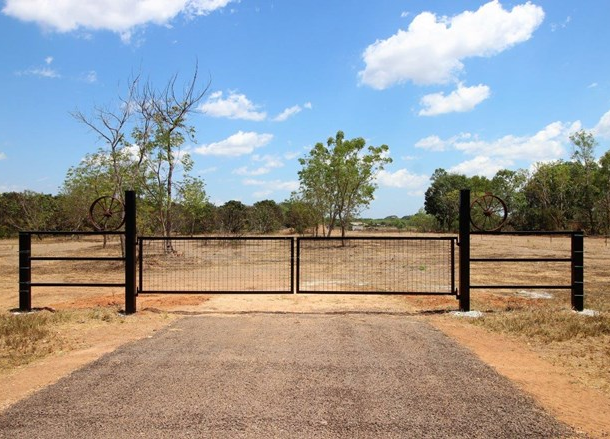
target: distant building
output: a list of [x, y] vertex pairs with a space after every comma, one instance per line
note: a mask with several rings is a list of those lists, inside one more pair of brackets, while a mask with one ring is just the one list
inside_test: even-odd
[[364, 231], [365, 229], [365, 223], [361, 222], [351, 222], [350, 225], [352, 231]]

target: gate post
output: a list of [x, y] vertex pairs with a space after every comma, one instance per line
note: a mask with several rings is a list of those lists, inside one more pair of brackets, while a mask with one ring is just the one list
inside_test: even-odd
[[23, 312], [27, 312], [31, 311], [31, 249], [31, 234], [26, 232], [20, 232], [19, 235], [19, 310]]
[[572, 309], [579, 311], [583, 311], [584, 307], [584, 235], [582, 231], [572, 232], [571, 239], [571, 303]]
[[459, 223], [459, 305], [460, 311], [465, 312], [470, 311], [470, 189], [461, 189], [460, 194]]
[[125, 194], [125, 314], [132, 314], [136, 312], [136, 247], [137, 243], [136, 220], [136, 200], [135, 191], [126, 191]]

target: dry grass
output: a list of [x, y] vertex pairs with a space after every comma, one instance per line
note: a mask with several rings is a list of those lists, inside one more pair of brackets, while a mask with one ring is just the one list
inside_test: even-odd
[[525, 344], [553, 363], [567, 368], [576, 379], [589, 386], [600, 390], [610, 396], [610, 314], [606, 312], [593, 316], [584, 315], [566, 309], [548, 307], [550, 308], [525, 308], [508, 311], [487, 313], [481, 318], [469, 320], [471, 323], [491, 331], [506, 334]]
[[55, 312], [44, 310], [21, 314], [5, 313], [0, 313], [0, 370], [8, 370], [25, 364], [53, 353], [70, 350], [76, 346], [76, 341], [66, 336], [66, 328], [71, 325], [88, 325], [99, 322], [113, 323], [122, 322], [117, 309], [107, 308], [94, 308], [86, 310], [63, 310]]

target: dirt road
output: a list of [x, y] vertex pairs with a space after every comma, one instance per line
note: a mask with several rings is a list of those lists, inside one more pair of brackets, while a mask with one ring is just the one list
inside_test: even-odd
[[0, 438], [134, 438], [225, 437], [229, 438], [280, 437], [334, 438], [339, 437], [400, 437], [463, 438], [566, 437], [575, 434], [548, 415], [515, 387], [459, 345], [425, 322], [394, 309], [330, 314], [314, 310], [307, 313], [257, 312], [238, 314], [223, 310], [222, 304], [203, 315], [180, 319], [154, 336], [125, 346], [11, 407], [0, 415]]

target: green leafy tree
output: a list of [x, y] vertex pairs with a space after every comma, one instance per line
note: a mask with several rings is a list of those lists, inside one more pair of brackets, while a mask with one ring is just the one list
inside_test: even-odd
[[439, 230], [439, 224], [437, 220], [433, 215], [426, 213], [422, 207], [417, 213], [409, 217], [407, 221], [408, 227], [414, 228], [417, 232], [433, 232]]
[[126, 187], [137, 187], [138, 178], [134, 175], [137, 171], [134, 161], [126, 150], [122, 149], [110, 154], [104, 149], [100, 149], [95, 153], [86, 155], [84, 159], [77, 165], [70, 168], [67, 173], [63, 184], [60, 190], [61, 201], [68, 223], [68, 229], [73, 230], [80, 230], [89, 227], [88, 212], [91, 205], [96, 199], [102, 196], [114, 196], [122, 201], [123, 197], [119, 189]]
[[595, 159], [595, 149], [597, 142], [592, 134], [584, 130], [580, 130], [569, 136], [574, 148], [572, 156], [572, 160], [575, 166], [572, 168], [573, 172], [573, 184], [574, 195], [573, 200], [576, 207], [576, 214], [581, 223], [585, 225], [585, 230], [594, 235], [597, 231], [596, 205], [597, 206], [600, 193], [599, 188], [595, 185], [596, 175], [599, 169], [599, 165]]
[[282, 204], [284, 211], [285, 225], [293, 230], [297, 233], [302, 235], [309, 229], [313, 229], [315, 235], [317, 231], [317, 226], [318, 224], [316, 211], [313, 205], [298, 198], [297, 194], [293, 194], [293, 196]]
[[11, 192], [1, 194], [0, 199], [0, 231], [0, 237], [7, 237], [14, 236], [20, 231], [30, 230], [35, 231], [47, 231], [60, 230], [65, 222], [59, 203], [59, 198], [49, 194], [43, 194], [27, 190], [22, 192]]
[[283, 212], [280, 206], [274, 200], [264, 200], [255, 203], [250, 210], [249, 220], [250, 226], [252, 230], [261, 233], [270, 233], [278, 231], [281, 227], [283, 223]]
[[570, 162], [559, 161], [548, 163], [539, 163], [524, 188], [524, 194], [527, 201], [527, 206], [526, 228], [532, 230], [563, 230], [568, 228], [570, 221], [573, 216], [573, 184], [572, 177], [574, 164]]
[[469, 180], [466, 176], [460, 174], [448, 173], [445, 169], [440, 168], [435, 170], [431, 178], [432, 183], [425, 193], [425, 212], [435, 217], [442, 231], [456, 230], [459, 217], [459, 202], [460, 190], [471, 186]]
[[317, 143], [307, 156], [299, 160], [302, 168], [299, 172], [300, 190], [303, 200], [311, 204], [316, 211], [319, 219], [327, 228], [328, 237], [338, 223], [343, 237], [350, 221], [363, 209], [367, 207], [374, 198], [374, 192], [377, 187], [374, 180], [379, 170], [392, 161], [387, 155], [389, 149], [387, 145], [366, 147], [366, 141], [362, 138], [357, 138], [346, 140], [343, 131], [338, 131], [335, 137], [330, 137], [325, 145], [321, 143]]
[[238, 234], [242, 233], [247, 229], [248, 207], [239, 201], [231, 200], [219, 207], [218, 212], [218, 217], [223, 231], [234, 234]]
[[190, 155], [180, 150], [187, 140], [195, 143], [195, 129], [187, 123], [188, 117], [195, 111], [198, 104], [209, 88], [209, 83], [201, 89], [197, 90], [198, 78], [196, 69], [191, 79], [181, 91], [176, 88], [177, 75], [173, 76], [160, 92], [149, 83], [139, 90], [133, 105], [138, 119], [136, 127], [132, 130], [133, 143], [138, 149], [139, 164], [142, 170], [139, 174], [143, 177], [142, 186], [150, 203], [154, 208], [157, 223], [166, 237], [172, 236], [172, 211], [177, 190], [179, 192], [183, 183], [177, 177], [180, 170], [186, 184], [191, 181], [187, 174], [192, 170], [193, 163]]
[[205, 184], [203, 180], [199, 178], [187, 176], [179, 187], [178, 191], [179, 195], [178, 200], [184, 220], [187, 225], [188, 232], [192, 237], [198, 229], [202, 232], [204, 229], [203, 224], [205, 217], [209, 212], [209, 204], [205, 189]]
[[524, 170], [513, 171], [513, 170], [504, 169], [497, 172], [491, 181], [491, 192], [505, 201], [509, 213], [508, 220], [509, 225], [516, 229], [524, 229], [527, 206], [527, 204], [523, 190], [528, 180], [528, 172]]
[[600, 196], [598, 201], [600, 216], [601, 228], [600, 232], [606, 233], [606, 235], [610, 234], [610, 151], [607, 151], [599, 160], [600, 167], [595, 180], [596, 187], [598, 188]]

